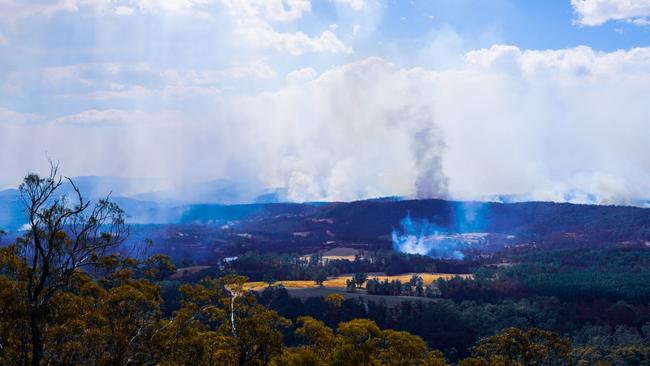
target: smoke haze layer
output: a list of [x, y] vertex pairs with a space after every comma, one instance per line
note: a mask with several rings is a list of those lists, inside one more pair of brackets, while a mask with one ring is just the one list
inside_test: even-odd
[[585, 47], [555, 51], [525, 51], [511, 46], [497, 46], [468, 53], [460, 66], [446, 69], [398, 68], [382, 58], [374, 57], [341, 65], [320, 73], [312, 69], [299, 71], [269, 92], [188, 94], [187, 99], [167, 97], [161, 107], [145, 103], [136, 108], [90, 109], [57, 117], [1, 109], [0, 146], [1, 186], [15, 186], [27, 170], [45, 171], [47, 155], [62, 162], [67, 175], [111, 175], [158, 183], [134, 191], [159, 191], [181, 189], [191, 182], [225, 179], [254, 192], [281, 188], [289, 201], [350, 200], [384, 196], [478, 198], [504, 193], [518, 194], [519, 200], [546, 200], [613, 204], [643, 204], [650, 190], [650, 155], [645, 144], [648, 138], [646, 97], [650, 91], [650, 47], [602, 54]]

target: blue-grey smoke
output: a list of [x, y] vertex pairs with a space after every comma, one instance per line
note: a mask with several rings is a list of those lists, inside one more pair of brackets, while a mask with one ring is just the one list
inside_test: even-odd
[[447, 227], [443, 227], [426, 219], [413, 219], [409, 214], [400, 221], [400, 228], [393, 230], [392, 235], [393, 249], [400, 252], [424, 255], [441, 259], [464, 259], [466, 251], [471, 247], [478, 248], [486, 242], [488, 234], [484, 232], [488, 227], [489, 204], [481, 202], [456, 202], [451, 205], [453, 222]]
[[444, 259], [462, 259], [466, 256], [461, 251], [468, 245], [456, 235], [450, 235], [443, 229], [437, 225], [425, 219], [413, 220], [409, 214], [400, 222], [401, 229], [393, 229], [392, 236], [393, 250], [405, 253], [425, 255], [435, 258]]

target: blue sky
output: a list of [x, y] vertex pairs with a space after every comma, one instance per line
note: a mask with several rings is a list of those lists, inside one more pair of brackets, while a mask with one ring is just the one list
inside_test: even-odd
[[[650, 34], [648, 29], [623, 22], [611, 22], [595, 27], [584, 26], [575, 23], [576, 17], [574, 9], [569, 1], [558, 0], [544, 1], [498, 1], [423, 1], [419, 2], [399, 1], [388, 2], [387, 12], [391, 14], [382, 20], [382, 36], [388, 39], [399, 39], [406, 41], [416, 39], [421, 42], [425, 41], [427, 33], [436, 28], [443, 26], [448, 26], [454, 29], [462, 36], [481, 40], [479, 46], [488, 47], [495, 42], [514, 45], [528, 49], [556, 49], [587, 45], [599, 50], [610, 51], [625, 48], [647, 46]], [[486, 37], [482, 40], [481, 34], [490, 34], [493, 38]], [[429, 15], [435, 16], [430, 20]]]
[[225, 179], [262, 190], [272, 187], [286, 188], [290, 200], [338, 199], [347, 200], [388, 195], [484, 199], [499, 194], [516, 194], [524, 198], [582, 202], [639, 204], [650, 196], [650, 161], [644, 145], [649, 136], [647, 102], [650, 92], [650, 0], [455, 1], [339, 0], [0, 0], [0, 187], [15, 185], [26, 170], [44, 170], [47, 156], [61, 161], [68, 175], [108, 175], [156, 178], [164, 188], [190, 181]]

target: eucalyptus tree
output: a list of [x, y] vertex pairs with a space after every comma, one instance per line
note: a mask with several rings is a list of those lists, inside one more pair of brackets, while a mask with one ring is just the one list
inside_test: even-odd
[[[43, 177], [33, 173], [27, 174], [19, 188], [27, 220], [27, 229], [24, 235], [17, 240], [17, 245], [27, 265], [24, 281], [29, 317], [29, 328], [31, 335], [31, 365], [36, 366], [42, 363], [44, 348], [43, 329], [52, 297], [58, 293], [67, 289], [75, 274], [84, 268], [97, 264], [98, 259], [121, 243], [128, 233], [128, 229], [124, 221], [124, 212], [114, 203], [110, 201], [110, 195], [94, 203], [86, 200], [71, 178], [60, 176], [58, 164], [51, 163], [49, 174]], [[71, 186], [72, 195], [65, 194], [63, 187], [67, 183]]]

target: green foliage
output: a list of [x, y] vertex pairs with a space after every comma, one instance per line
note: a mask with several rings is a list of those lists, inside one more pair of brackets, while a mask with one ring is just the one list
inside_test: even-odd
[[366, 273], [362, 272], [358, 272], [353, 275], [352, 279], [357, 287], [361, 287], [367, 281], [368, 277]]
[[322, 286], [324, 281], [326, 280], [328, 276], [326, 271], [323, 269], [318, 268], [320, 269], [315, 269], [312, 274], [312, 278], [317, 285]]
[[164, 279], [170, 275], [176, 270], [176, 266], [172, 262], [169, 256], [161, 254], [156, 254], [145, 260], [143, 269], [146, 276], [155, 280], [160, 281]]
[[473, 350], [473, 356], [469, 360], [460, 362], [460, 366], [480, 364], [527, 365], [558, 365], [571, 365], [570, 343], [552, 332], [534, 328], [526, 332], [516, 328], [508, 328], [502, 332], [490, 337], [481, 340]]
[[378, 295], [401, 296], [411, 296], [424, 297], [422, 296], [435, 297], [438, 295], [436, 284], [431, 284], [425, 288], [423, 280], [421, 276], [414, 274], [408, 282], [403, 283], [399, 280], [392, 280], [384, 279], [383, 281], [376, 278], [370, 279], [366, 282], [366, 287], [368, 294]]
[[336, 308], [340, 308], [342, 306], [344, 299], [343, 295], [335, 293], [333, 294], [327, 295], [324, 300], [331, 305]]
[[405, 332], [390, 330], [382, 330], [372, 321], [365, 319], [357, 319], [339, 324], [335, 331], [327, 326], [322, 322], [309, 317], [302, 317], [298, 320], [301, 325], [296, 331], [297, 335], [305, 341], [305, 345], [285, 349], [282, 355], [275, 358], [271, 364], [276, 365], [286, 364], [297, 365], [303, 363], [309, 365], [393, 365], [397, 366], [424, 365], [441, 366], [447, 364], [441, 353], [437, 351], [429, 352], [426, 343], [420, 338]]
[[522, 262], [520, 264], [500, 271], [499, 277], [517, 282], [527, 293], [548, 296], [554, 296], [567, 301], [590, 301], [598, 299], [604, 299], [612, 301], [624, 300], [635, 303], [647, 303], [650, 299], [650, 251], [634, 249], [596, 249], [584, 250], [563, 249], [516, 256], [511, 260]]

